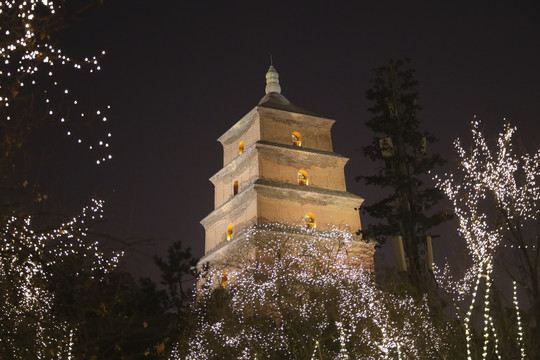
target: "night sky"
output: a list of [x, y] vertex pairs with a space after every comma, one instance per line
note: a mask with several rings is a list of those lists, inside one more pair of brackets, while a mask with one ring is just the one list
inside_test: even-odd
[[[69, 52], [86, 57], [107, 50], [100, 73], [80, 91], [88, 101], [112, 106], [108, 125], [112, 135], [112, 161], [97, 167], [91, 157], [70, 165], [62, 180], [77, 186], [66, 187], [63, 197], [80, 207], [94, 195], [105, 200], [109, 229], [121, 238], [140, 243], [128, 249], [129, 268], [139, 275], [154, 274], [150, 256], [164, 252], [173, 241], [180, 240], [198, 256], [203, 255], [204, 231], [199, 221], [213, 210], [213, 185], [207, 180], [222, 167], [222, 148], [216, 139], [257, 104], [264, 95], [265, 76], [271, 57], [279, 74], [283, 95], [296, 105], [336, 120], [333, 130], [334, 151], [351, 159], [346, 168], [348, 190], [372, 202], [374, 190], [354, 181], [355, 176], [373, 173], [376, 165], [363, 158], [360, 147], [368, 143], [372, 136], [363, 123], [370, 118], [365, 93], [373, 76], [372, 69], [386, 64], [391, 59], [410, 57], [417, 71], [424, 128], [440, 139], [429, 151], [441, 152], [448, 161], [447, 169], [455, 165], [451, 142], [459, 135], [469, 141], [468, 124], [475, 114], [484, 122], [488, 134], [495, 134], [502, 129], [504, 117], [517, 126], [521, 141], [532, 152], [538, 147], [540, 88], [540, 26], [538, 20], [539, 6], [537, 1], [514, 2], [318, 1], [267, 1], [263, 2], [211, 1], [108, 1], [90, 11], [63, 35], [62, 46]], [[440, 242], [452, 243], [456, 236], [448, 225]]]

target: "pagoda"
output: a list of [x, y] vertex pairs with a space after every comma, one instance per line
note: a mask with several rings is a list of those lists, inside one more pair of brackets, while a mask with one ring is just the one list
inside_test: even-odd
[[244, 237], [244, 230], [252, 226], [277, 223], [308, 227], [323, 231], [335, 228], [347, 229], [354, 234], [361, 228], [359, 208], [364, 199], [347, 191], [344, 170], [348, 158], [333, 152], [331, 130], [334, 120], [317, 115], [294, 105], [282, 95], [278, 72], [271, 65], [266, 75], [265, 95], [258, 104], [218, 139], [223, 147], [223, 167], [209, 179], [215, 187], [214, 210], [201, 221], [205, 231], [205, 255], [198, 264], [211, 264], [217, 257], [226, 253], [230, 245]]

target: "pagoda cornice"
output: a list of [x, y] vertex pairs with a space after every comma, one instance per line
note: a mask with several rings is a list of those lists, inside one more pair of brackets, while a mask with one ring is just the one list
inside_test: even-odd
[[311, 127], [323, 129], [330, 129], [335, 122], [335, 120], [318, 116], [265, 107], [260, 105], [254, 107], [226, 132], [218, 138], [219, 142], [224, 145], [232, 142], [236, 142], [239, 138], [254, 122], [254, 121], [267, 118], [279, 122], [291, 125], [302, 125], [307, 127]]
[[332, 164], [337, 164], [341, 166], [345, 166], [349, 159], [336, 153], [327, 151], [289, 145], [275, 143], [259, 140], [244, 151], [243, 155], [237, 157], [231, 161], [209, 179], [214, 185], [232, 174], [240, 172], [253, 163], [253, 158], [258, 154], [276, 156], [277, 161], [284, 164], [289, 164], [293, 166], [303, 167], [311, 165], [316, 166], [322, 166]]
[[254, 180], [254, 187], [258, 195], [280, 199], [288, 199], [300, 203], [309, 203], [323, 205], [338, 205], [346, 207], [350, 206], [357, 208], [361, 205], [364, 199], [350, 192], [313, 186], [303, 186], [267, 179], [259, 179]]
[[285, 199], [297, 202], [300, 204], [307, 203], [322, 205], [337, 205], [347, 207], [359, 208], [365, 199], [349, 192], [313, 186], [304, 186], [266, 179], [257, 178], [253, 180], [240, 192], [213, 211], [200, 222], [205, 228], [217, 221], [222, 219], [227, 215], [234, 216], [243, 212], [248, 205], [249, 201], [257, 196], [261, 196], [279, 199]]

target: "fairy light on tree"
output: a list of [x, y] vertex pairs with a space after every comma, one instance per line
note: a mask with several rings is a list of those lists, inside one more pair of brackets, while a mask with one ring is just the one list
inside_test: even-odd
[[524, 334], [522, 325], [520, 312], [518, 299], [517, 294], [517, 285], [516, 281], [513, 281], [513, 303], [516, 313], [516, 319], [518, 334], [518, 344], [520, 352], [521, 360], [526, 359], [525, 348], [524, 349], [523, 338]]
[[[356, 240], [348, 232], [335, 229], [327, 232], [314, 229], [277, 224], [267, 224], [249, 228], [243, 235], [245, 240], [232, 243], [234, 249], [215, 262], [201, 280], [195, 308], [198, 321], [190, 341], [186, 359], [209, 359], [218, 356], [229, 359], [275, 358], [310, 358], [314, 359], [343, 358], [367, 359], [372, 358], [391, 359], [400, 356], [404, 359], [438, 358], [447, 350], [442, 342], [444, 334], [431, 323], [429, 310], [425, 298], [398, 297], [381, 291], [375, 283], [371, 271], [362, 266], [362, 260], [354, 256]], [[225, 288], [220, 286], [223, 267], [228, 269], [228, 282]], [[178, 352], [170, 359], [181, 358]]]
[[[102, 219], [102, 201], [94, 200], [77, 217], [65, 222], [70, 216], [57, 215], [65, 209], [54, 209], [54, 216], [49, 209], [41, 206], [49, 197], [38, 183], [31, 180], [34, 170], [31, 155], [45, 138], [52, 144], [64, 136], [93, 154], [95, 163], [100, 164], [112, 159], [110, 142], [113, 135], [106, 129], [111, 106], [94, 108], [84, 99], [77, 98], [77, 83], [87, 85], [86, 77], [101, 69], [99, 61], [105, 52], [82, 59], [75, 59], [57, 45], [57, 37], [69, 23], [73, 11], [66, 6], [79, 6], [73, 2], [58, 0], [2, 0], [0, 4], [0, 132], [0, 171], [2, 175], [0, 186], [3, 192], [0, 216], [0, 330], [0, 359], [23, 358], [74, 358], [79, 334], [77, 324], [63, 308], [62, 296], [73, 288], [59, 289], [63, 285], [72, 286], [71, 280], [82, 288], [88, 285], [89, 279], [98, 281], [118, 264], [120, 253], [105, 252], [90, 228]], [[62, 216], [62, 222], [56, 216]]]
[[[0, 90], [0, 127], [5, 137], [2, 154], [6, 157], [13, 155], [27, 140], [30, 131], [52, 120], [66, 127], [65, 134], [79, 144], [84, 145], [97, 156], [96, 163], [101, 164], [111, 159], [110, 146], [111, 133], [106, 130], [95, 139], [91, 139], [87, 130], [89, 122], [103, 123], [107, 121], [107, 116], [110, 106], [93, 110], [90, 116], [85, 116], [83, 103], [73, 96], [72, 91], [61, 82], [66, 76], [58, 76], [58, 72], [71, 69], [75, 72], [82, 70], [92, 73], [101, 70], [99, 62], [105, 51], [98, 56], [93, 56], [78, 60], [66, 55], [64, 50], [55, 46], [54, 35], [64, 27], [67, 19], [64, 1], [46, 0], [5, 0], [0, 2]], [[98, 125], [94, 128], [106, 128]]]
[[[343, 324], [340, 322], [336, 322], [336, 326], [339, 332], [340, 336], [339, 335], [340, 343], [340, 351], [339, 356], [335, 359], [342, 359], [344, 360], [349, 359], [348, 352], [346, 346], [346, 336], [343, 328]], [[398, 356], [399, 354], [399, 346], [398, 348]]]
[[[459, 231], [466, 241], [472, 264], [462, 282], [444, 280], [445, 276], [438, 273], [438, 277], [454, 298], [457, 307], [465, 301], [470, 301], [468, 310], [463, 317], [467, 347], [467, 358], [472, 359], [477, 357], [474, 351], [474, 329], [472, 320], [477, 300], [483, 290], [484, 298], [481, 314], [483, 318], [483, 326], [481, 331], [483, 342], [481, 356], [484, 360], [492, 350], [496, 356], [501, 357], [499, 338], [491, 314], [493, 306], [490, 293], [493, 283], [493, 274], [495, 266], [495, 257], [504, 241], [516, 246], [516, 250], [508, 254], [507, 259], [517, 258], [520, 265], [517, 272], [510, 266], [505, 266], [510, 277], [519, 276], [520, 282], [526, 284], [532, 306], [532, 318], [538, 318], [540, 299], [539, 293], [538, 262], [534, 265], [537, 256], [538, 236], [525, 236], [527, 227], [534, 223], [539, 210], [540, 189], [537, 182], [540, 178], [540, 150], [533, 155], [527, 154], [518, 155], [512, 146], [512, 137], [517, 128], [506, 124], [503, 132], [498, 135], [496, 151], [491, 150], [485, 137], [480, 130], [481, 123], [475, 119], [471, 125], [473, 140], [470, 152], [466, 151], [459, 139], [454, 143], [459, 159], [460, 175], [446, 174], [444, 179], [436, 177], [438, 187], [443, 190], [453, 203], [459, 224]], [[462, 285], [470, 282], [474, 275], [475, 281], [473, 286], [467, 285], [472, 291], [466, 296], [455, 287], [458, 283]], [[522, 346], [521, 326], [519, 324], [518, 343]], [[510, 249], [505, 247], [505, 253]], [[454, 295], [461, 294], [460, 298]]]
[[91, 277], [100, 276], [116, 267], [121, 253], [105, 254], [98, 242], [89, 240], [87, 235], [92, 225], [102, 218], [103, 202], [95, 200], [91, 205], [83, 209], [82, 214], [49, 231], [37, 231], [33, 228], [30, 217], [23, 218], [11, 217], [1, 230], [0, 255], [0, 330], [3, 345], [0, 349], [1, 358], [25, 358], [33, 354], [38, 359], [57, 358], [70, 358], [72, 350], [74, 333], [73, 325], [55, 318], [53, 311], [55, 300], [54, 293], [49, 290], [55, 272], [55, 268], [73, 257], [77, 257], [78, 267], [72, 270], [75, 276], [85, 274]]

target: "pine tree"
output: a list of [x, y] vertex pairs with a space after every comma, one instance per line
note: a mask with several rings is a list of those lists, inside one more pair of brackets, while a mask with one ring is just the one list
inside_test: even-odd
[[363, 147], [364, 155], [382, 165], [376, 175], [360, 176], [356, 180], [362, 180], [368, 185], [373, 185], [389, 190], [383, 199], [363, 208], [365, 212], [381, 222], [369, 225], [361, 231], [362, 235], [381, 244], [391, 237], [402, 236], [404, 248], [410, 271], [414, 274], [422, 273], [424, 268], [419, 255], [420, 245], [425, 243], [428, 230], [449, 218], [445, 210], [427, 216], [428, 211], [442, 198], [441, 192], [433, 187], [425, 185], [423, 179], [432, 169], [443, 164], [443, 159], [437, 154], [427, 154], [426, 145], [435, 141], [433, 136], [421, 130], [421, 121], [417, 114], [421, 109], [417, 102], [418, 97], [417, 82], [414, 78], [414, 71], [411, 67], [408, 59], [392, 61], [386, 66], [375, 69], [375, 77], [372, 81], [372, 88], [367, 91], [367, 98], [374, 103], [368, 110], [374, 115], [365, 125], [376, 134], [371, 144]]

